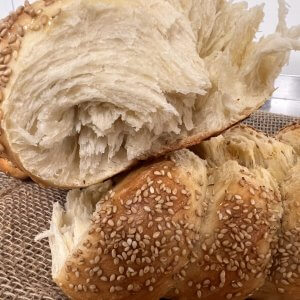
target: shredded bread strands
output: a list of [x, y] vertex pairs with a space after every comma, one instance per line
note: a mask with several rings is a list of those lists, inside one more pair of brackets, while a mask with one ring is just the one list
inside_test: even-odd
[[[247, 9], [245, 3], [234, 4], [223, 0], [207, 1], [144, 1], [104, 2], [70, 0], [59, 3], [54, 1], [30, 5], [29, 3], [1, 24], [5, 34], [1, 60], [8, 61], [10, 53], [17, 53], [16, 61], [6, 63], [3, 75], [9, 81], [1, 87], [3, 96], [2, 108], [5, 117], [2, 122], [6, 143], [12, 159], [34, 179], [48, 185], [67, 187], [87, 186], [104, 180], [133, 165], [136, 159], [144, 158], [195, 144], [244, 118], [264, 103], [274, 90], [273, 82], [288, 59], [290, 50], [299, 50], [300, 27], [287, 28], [285, 23], [286, 7], [284, 0], [279, 2], [279, 20], [276, 32], [255, 42], [254, 37], [263, 16], [262, 6]], [[25, 11], [26, 18], [23, 23], [18, 19]], [[54, 52], [48, 53], [54, 42], [57, 46]], [[29, 21], [39, 26], [28, 26]], [[131, 18], [134, 10], [137, 18]], [[78, 52], [74, 60], [74, 48]], [[89, 30], [96, 27], [102, 31]], [[13, 43], [8, 45], [4, 44], [9, 40]]]

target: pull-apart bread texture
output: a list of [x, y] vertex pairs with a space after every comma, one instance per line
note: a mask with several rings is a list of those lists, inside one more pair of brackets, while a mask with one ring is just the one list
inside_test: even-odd
[[292, 145], [296, 151], [298, 156], [297, 163], [290, 169], [285, 178], [280, 184], [284, 213], [281, 222], [281, 226], [280, 237], [277, 251], [275, 252], [274, 261], [270, 274], [269, 279], [261, 290], [259, 291], [254, 299], [261, 300], [279, 300], [300, 299], [300, 158], [299, 160], [300, 152], [300, 124], [288, 126], [278, 133], [277, 137], [285, 143]]
[[244, 126], [238, 126], [233, 128], [221, 135], [204, 142], [196, 146], [194, 150], [201, 157], [206, 157], [210, 166], [217, 166], [229, 160], [235, 160], [240, 164], [247, 167], [250, 170], [260, 167], [268, 171], [278, 184], [281, 195], [283, 213], [278, 234], [278, 239], [274, 245], [274, 249], [272, 253], [272, 266], [268, 272], [268, 277], [264, 285], [253, 297], [253, 299], [262, 300], [277, 300], [300, 299], [300, 155], [300, 138], [300, 123], [286, 127], [277, 134], [277, 139], [267, 137], [251, 128]]
[[[120, 179], [93, 186], [85, 190], [74, 190], [68, 193], [65, 209], [57, 203], [54, 207], [50, 230], [42, 235], [49, 237], [53, 260], [52, 271], [53, 279], [71, 299], [190, 299], [245, 299], [250, 296], [254, 299], [283, 299], [298, 300], [300, 292], [300, 200], [299, 157], [291, 145], [266, 136], [249, 127], [237, 126], [217, 137], [210, 139], [191, 150], [179, 150], [141, 166]], [[280, 138], [285, 141], [290, 134], [288, 130], [279, 134]], [[294, 134], [300, 130], [300, 125]]]
[[284, 64], [288, 62], [290, 50], [300, 50], [300, 27], [287, 28], [285, 22], [287, 10], [283, 0], [279, 0], [279, 20], [276, 32], [255, 41], [255, 35], [263, 18], [263, 6], [248, 9], [246, 4], [222, 0], [201, 1], [187, 0], [44, 0], [31, 5], [27, 2], [0, 23], [0, 84], [2, 140], [11, 160], [38, 182], [59, 187], [83, 187], [100, 182], [126, 169], [135, 163], [137, 159], [143, 159], [195, 144], [243, 119], [263, 104], [274, 90], [274, 81]]

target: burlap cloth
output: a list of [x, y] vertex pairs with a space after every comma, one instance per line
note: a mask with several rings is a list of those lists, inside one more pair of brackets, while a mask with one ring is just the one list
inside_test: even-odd
[[[63, 295], [60, 290], [51, 280], [51, 255], [47, 240], [43, 240], [38, 242], [34, 242], [34, 237], [42, 231], [48, 229], [52, 210], [53, 203], [57, 201], [63, 203], [67, 192], [54, 189], [45, 189], [30, 181], [24, 182], [8, 177], [4, 174], [0, 172], [0, 287], [0, 300], [17, 299], [31, 300], [36, 299], [47, 299], [51, 300], [66, 299]], [[243, 122], [269, 134], [273, 134], [281, 128], [290, 123], [300, 121], [300, 118], [296, 118], [260, 112], [256, 112], [251, 117]]]

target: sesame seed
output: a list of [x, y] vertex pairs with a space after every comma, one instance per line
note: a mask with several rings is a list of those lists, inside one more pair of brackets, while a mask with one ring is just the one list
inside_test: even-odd
[[226, 280], [226, 273], [224, 269], [220, 274], [220, 280], [223, 284]]
[[108, 225], [112, 227], [114, 227], [114, 223], [113, 220], [109, 219], [107, 222]]
[[230, 209], [226, 209], [225, 211], [228, 215], [232, 215], [231, 210]]
[[151, 210], [149, 206], [144, 206], [144, 210], [147, 212], [150, 212]]
[[133, 268], [129, 267], [128, 266], [128, 270], [127, 268], [128, 272], [133, 273], [135, 272]]
[[111, 275], [109, 281], [110, 279], [110, 282], [114, 281], [116, 279], [116, 275], [114, 274]]
[[206, 286], [207, 286], [212, 282], [208, 279], [207, 279], [203, 281], [203, 285]]
[[125, 276], [124, 275], [120, 275], [118, 276], [117, 277], [117, 281], [121, 281], [125, 279]]
[[179, 242], [181, 241], [181, 239], [179, 235], [177, 233], [175, 236], [175, 240]]
[[266, 199], [267, 197], [267, 196], [266, 192], [262, 192], [261, 195], [262, 198]]
[[173, 209], [170, 208], [167, 210], [170, 215], [174, 215], [175, 214]]
[[160, 232], [155, 232], [153, 235], [154, 240], [155, 239], [159, 237], [160, 236]]
[[282, 278], [281, 283], [285, 285], [289, 285], [289, 282], [287, 280], [283, 279]]
[[255, 195], [255, 192], [253, 188], [250, 188], [249, 190], [252, 195]]
[[114, 249], [113, 248], [111, 254], [112, 258], [115, 258], [116, 256], [116, 250]]

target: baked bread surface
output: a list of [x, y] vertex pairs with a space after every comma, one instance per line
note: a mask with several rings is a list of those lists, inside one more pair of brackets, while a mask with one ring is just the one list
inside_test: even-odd
[[[235, 126], [221, 135], [204, 142], [193, 149], [197, 156], [189, 150], [176, 151], [160, 159], [150, 162], [128, 174], [108, 182], [91, 187], [87, 190], [75, 190], [69, 193], [65, 210], [59, 204], [55, 205], [50, 230], [43, 235], [49, 237], [53, 260], [52, 274], [54, 280], [71, 299], [158, 299], [163, 297], [169, 299], [246, 299], [298, 299], [300, 266], [299, 239], [299, 157], [293, 146], [262, 134], [247, 126]], [[295, 126], [282, 130], [278, 135], [284, 141], [283, 131], [292, 141], [290, 129], [297, 136], [299, 130]]]
[[247, 8], [245, 3], [234, 4], [224, 0], [212, 1], [146, 0], [62, 0], [58, 1], [41, 1], [21, 7], [1, 22], [0, 63], [1, 80], [0, 85], [2, 118], [1, 125], [3, 133], [1, 139], [7, 150], [10, 160], [36, 180], [48, 185], [71, 188], [88, 186], [102, 181], [132, 166], [136, 161], [192, 145], [223, 130], [244, 118], [261, 106], [274, 90], [273, 84], [283, 65], [287, 62], [290, 50], [299, 48], [299, 32], [297, 28], [286, 28], [284, 2], [280, 0], [280, 19], [276, 33], [253, 42], [255, 34], [263, 17], [262, 7]]
[[[272, 247], [276, 244], [280, 219], [282, 215], [281, 198], [276, 182], [267, 171], [259, 168], [251, 172], [234, 161], [228, 161], [218, 168], [207, 168], [206, 163], [188, 150], [182, 150], [174, 153], [168, 158], [137, 169], [122, 180], [102, 197], [96, 205], [92, 214], [92, 221], [87, 224], [79, 240], [75, 230], [79, 218], [67, 211], [68, 218], [60, 206], [55, 206], [51, 228], [47, 234], [50, 238], [53, 258], [53, 279], [71, 299], [158, 299], [164, 297], [170, 299], [243, 299], [263, 285], [272, 261]], [[68, 201], [78, 206], [77, 211], [84, 211], [90, 204], [87, 197], [82, 202], [70, 195]], [[61, 250], [70, 236], [74, 236], [77, 242], [66, 248], [64, 256]], [[62, 255], [66, 260], [61, 260]]]

